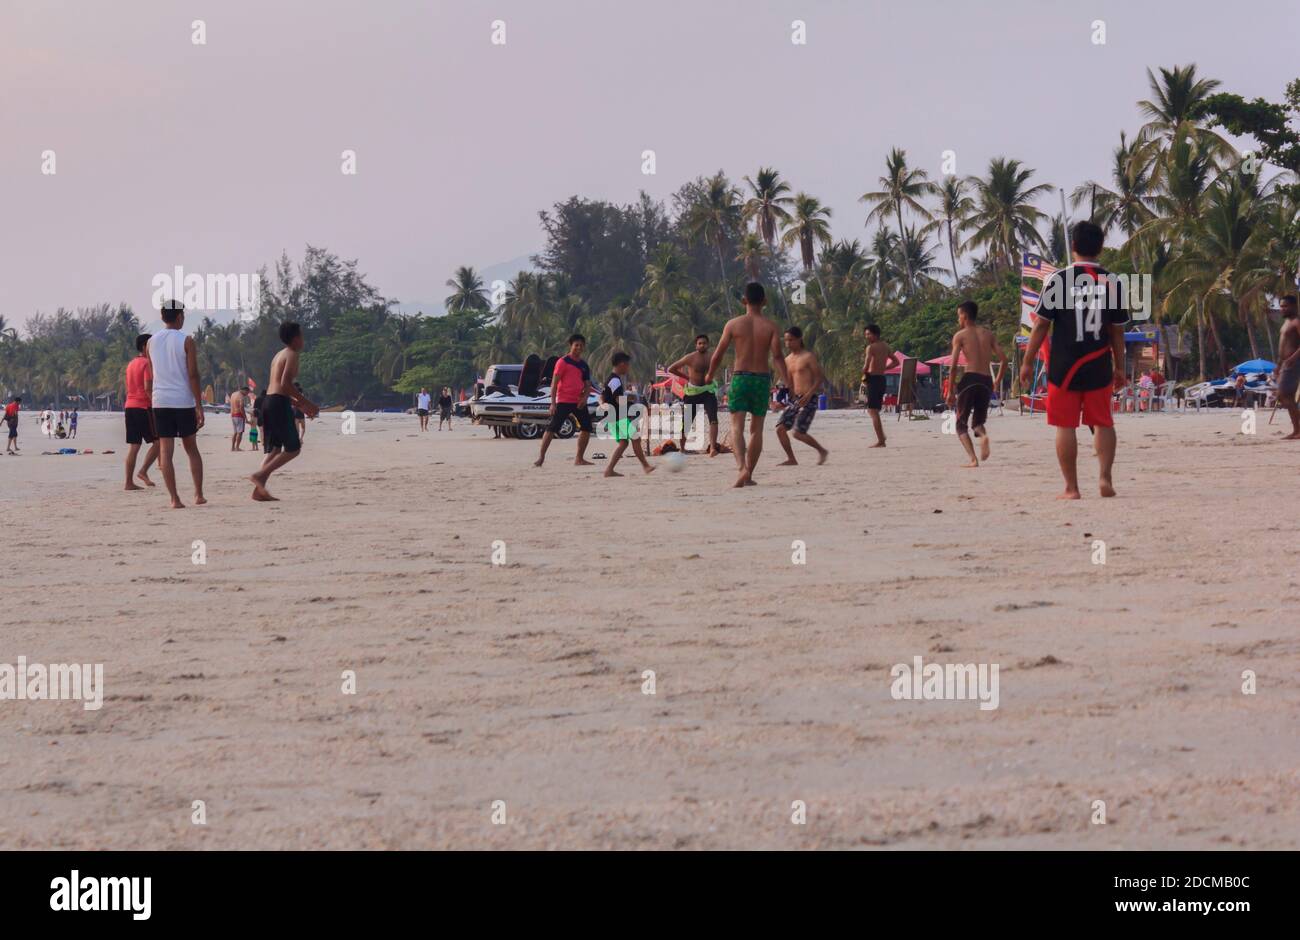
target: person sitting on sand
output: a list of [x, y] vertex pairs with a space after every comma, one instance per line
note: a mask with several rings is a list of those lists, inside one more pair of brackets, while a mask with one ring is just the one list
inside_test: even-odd
[[[985, 425], [994, 388], [999, 385], [1007, 367], [1007, 360], [992, 331], [978, 323], [978, 304], [968, 299], [958, 307], [959, 330], [952, 336], [951, 361], [955, 363], [965, 360], [965, 370], [955, 392], [950, 389], [946, 399], [947, 406], [957, 408], [956, 433], [969, 459], [966, 468], [977, 468], [981, 459], [987, 461], [990, 456], [990, 442]], [[977, 460], [968, 428], [980, 441], [980, 454]], [[991, 363], [995, 355], [1000, 364], [996, 381], [992, 374]]]
[[617, 445], [604, 472], [604, 477], [619, 477], [623, 475], [614, 470], [631, 442], [634, 453], [646, 474], [653, 472], [654, 468], [647, 460], [639, 435], [637, 423], [629, 419], [629, 410], [636, 402], [636, 396], [628, 389], [626, 378], [630, 368], [631, 356], [620, 349], [612, 355], [612, 373], [604, 385], [601, 395], [602, 401], [607, 407], [607, 425]]
[[262, 412], [262, 422], [267, 453], [260, 470], [248, 477], [254, 486], [251, 496], [254, 501], [276, 501], [266, 487], [272, 473], [298, 456], [302, 447], [295, 412], [315, 418], [320, 409], [302, 394], [296, 379], [299, 366], [299, 356], [305, 342], [301, 326], [295, 322], [284, 322], [279, 329], [279, 337], [285, 348], [276, 354], [272, 362]]
[[1022, 361], [1020, 383], [1028, 389], [1039, 350], [1050, 331], [1051, 337], [1048, 371], [1047, 422], [1056, 428], [1056, 453], [1066, 487], [1060, 499], [1079, 499], [1076, 431], [1081, 421], [1095, 429], [1094, 447], [1099, 461], [1099, 489], [1102, 497], [1114, 497], [1112, 470], [1117, 444], [1111, 407], [1112, 389], [1125, 385], [1125, 325], [1129, 318], [1121, 287], [1097, 261], [1104, 244], [1104, 231], [1086, 219], [1071, 227], [1072, 264], [1048, 277], [1034, 312], [1037, 318]]
[[793, 437], [818, 451], [818, 466], [826, 462], [829, 451], [807, 432], [817, 412], [819, 394], [825, 382], [825, 377], [815, 354], [803, 346], [801, 328], [792, 325], [785, 332], [786, 345], [791, 350], [784, 361], [793, 387], [793, 397], [778, 420], [776, 430], [779, 441], [788, 457], [780, 466], [797, 464], [788, 432], [793, 428]]

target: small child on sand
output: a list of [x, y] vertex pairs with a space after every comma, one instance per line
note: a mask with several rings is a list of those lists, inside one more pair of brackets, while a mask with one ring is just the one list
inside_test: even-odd
[[612, 355], [612, 373], [602, 389], [602, 401], [609, 407], [607, 424], [617, 445], [603, 476], [610, 477], [623, 476], [615, 471], [615, 467], [631, 443], [635, 455], [640, 462], [645, 473], [649, 474], [655, 469], [647, 460], [635, 423], [628, 418], [628, 412], [637, 397], [629, 391], [626, 378], [630, 368], [630, 354], [620, 350]]

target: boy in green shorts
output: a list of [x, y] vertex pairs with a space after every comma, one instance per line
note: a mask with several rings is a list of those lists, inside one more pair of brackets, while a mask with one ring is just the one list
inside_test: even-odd
[[646, 475], [656, 469], [650, 465], [645, 455], [635, 422], [629, 418], [628, 413], [635, 400], [628, 390], [626, 377], [630, 369], [630, 354], [620, 350], [612, 355], [612, 373], [602, 389], [602, 401], [609, 406], [607, 424], [617, 445], [603, 476], [610, 477], [622, 477], [621, 473], [615, 472], [615, 467], [630, 444]]

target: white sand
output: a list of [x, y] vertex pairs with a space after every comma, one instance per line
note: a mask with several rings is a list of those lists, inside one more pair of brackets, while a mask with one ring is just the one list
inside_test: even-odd
[[[557, 442], [544, 470], [530, 469], [537, 447], [469, 427], [417, 436], [415, 418], [362, 416], [357, 436], [340, 436], [337, 415], [312, 424], [303, 456], [271, 482], [277, 505], [252, 503], [244, 478], [258, 458], [227, 451], [228, 418], [212, 417], [202, 435], [209, 506], [169, 512], [163, 490], [122, 493], [120, 415], [84, 415], [79, 445], [117, 455], [44, 457], [34, 415], [23, 415], [23, 457], [0, 457], [0, 518], [6, 547], [0, 662], [103, 662], [108, 692], [97, 713], [74, 702], [0, 701], [0, 848], [741, 847], [1300, 848], [1300, 589], [1294, 553], [1294, 500], [1300, 445], [1277, 442], [1278, 424], [1244, 437], [1237, 413], [1121, 418], [1116, 500], [1096, 498], [1094, 463], [1084, 458], [1085, 500], [1061, 504], [1050, 433], [1040, 418], [994, 418], [994, 460], [978, 471], [959, 470], [960, 446], [936, 421], [889, 424], [889, 450], [867, 450], [862, 412], [821, 414], [812, 429], [834, 452], [826, 467], [779, 468], [773, 424], [757, 487], [734, 492], [732, 458], [691, 457], [684, 472], [643, 477], [630, 459], [618, 481], [572, 465], [572, 442]], [[1000, 708], [982, 712], [975, 701], [894, 701], [888, 669], [919, 655], [931, 662], [1000, 664]], [[356, 670], [358, 694], [341, 695], [341, 671]], [[192, 800], [206, 800], [207, 826], [191, 825]], [[496, 539], [507, 542], [508, 566], [489, 563]], [[790, 824], [793, 800], [807, 802], [808, 824]], [[1106, 540], [1108, 564], [1091, 564], [1093, 539]], [[508, 825], [491, 824], [492, 801], [505, 800]], [[1258, 695], [1241, 694], [1245, 669], [1258, 673]], [[1108, 824], [1091, 825], [1093, 800], [1105, 800]], [[807, 565], [791, 564], [793, 540], [807, 542]], [[657, 672], [657, 695], [641, 694], [645, 669]], [[191, 563], [193, 540], [206, 542], [207, 565]]]

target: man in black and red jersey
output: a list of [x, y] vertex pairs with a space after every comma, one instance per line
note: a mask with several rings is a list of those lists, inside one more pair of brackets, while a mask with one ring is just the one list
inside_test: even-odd
[[1094, 429], [1096, 451], [1099, 461], [1099, 486], [1102, 497], [1115, 496], [1111, 471], [1117, 445], [1111, 408], [1112, 387], [1123, 387], [1125, 371], [1124, 325], [1129, 319], [1123, 283], [1097, 263], [1105, 239], [1102, 228], [1083, 220], [1071, 228], [1072, 264], [1049, 277], [1034, 313], [1036, 318], [1021, 369], [1021, 387], [1028, 387], [1037, 353], [1049, 334], [1047, 421], [1056, 428], [1057, 458], [1066, 484], [1062, 499], [1079, 499], [1076, 431], [1081, 421]]

